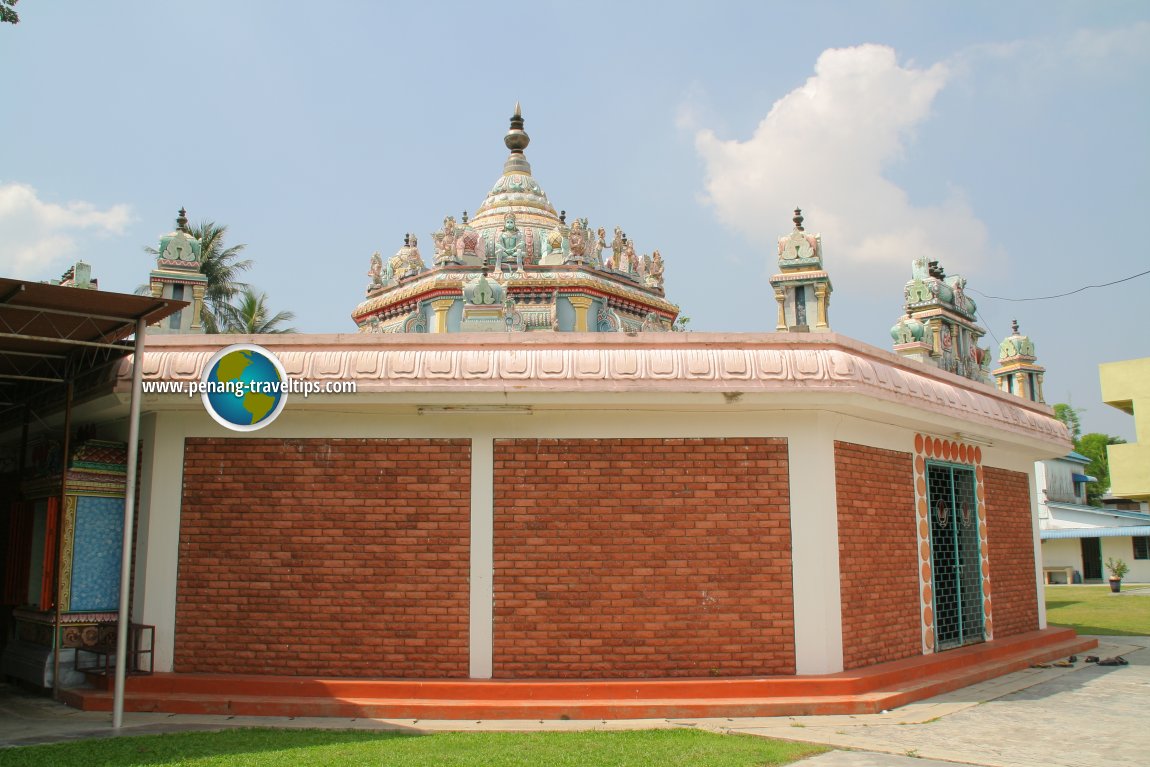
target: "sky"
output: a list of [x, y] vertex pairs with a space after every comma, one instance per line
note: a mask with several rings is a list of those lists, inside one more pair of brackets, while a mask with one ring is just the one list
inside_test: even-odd
[[803, 208], [806, 230], [822, 234], [824, 262], [833, 284], [829, 315], [833, 330], [888, 350], [914, 257], [929, 256], [966, 280], [994, 355], [1015, 318], [1036, 345], [1048, 400], [1078, 407], [1084, 429], [1135, 439], [1133, 418], [1100, 402], [1099, 363], [1150, 356], [1150, 274], [1053, 300], [1027, 301], [1126, 278], [1150, 270], [1150, 3], [1136, 2], [638, 2], [426, 3], [173, 0], [22, 0], [19, 24], [0, 27], [0, 276], [57, 280], [76, 259], [90, 263], [102, 289], [132, 292], [155, 264], [144, 251], [172, 228], [181, 205], [193, 220], [228, 225], [228, 244], [244, 243], [254, 265], [246, 278], [304, 333], [356, 332], [349, 313], [363, 299], [371, 253], [393, 254], [410, 230], [427, 243], [445, 216], [475, 211], [503, 170], [505, 132], [516, 101], [522, 102], [534, 175], [557, 208], [609, 230], [620, 225], [642, 254], [658, 248], [666, 261], [666, 291], [697, 331], [773, 332], [777, 312], [768, 279], [777, 269], [775, 242], [790, 231], [793, 207]]

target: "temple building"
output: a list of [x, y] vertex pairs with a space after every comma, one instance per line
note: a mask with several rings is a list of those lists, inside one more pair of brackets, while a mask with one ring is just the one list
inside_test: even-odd
[[584, 332], [652, 331], [671, 330], [679, 309], [664, 298], [664, 263], [660, 251], [639, 255], [634, 241], [617, 225], [609, 243], [605, 227], [593, 228], [586, 218], [575, 218], [569, 225], [565, 211], [557, 211], [535, 178], [524, 152], [530, 141], [518, 103], [504, 142], [510, 152], [502, 174], [470, 220], [465, 210], [458, 222], [449, 214], [431, 238], [434, 250], [430, 267], [423, 259], [415, 233], [404, 234], [403, 245], [386, 263], [378, 252], [371, 256], [366, 298], [351, 315], [363, 333], [426, 333], [546, 330]]
[[769, 279], [778, 305], [777, 331], [807, 332], [812, 329], [816, 332], [830, 332], [828, 316], [829, 298], [832, 288], [828, 273], [823, 270], [821, 235], [806, 233], [800, 208], [795, 208], [793, 221], [794, 229], [789, 236], [780, 237], [778, 243], [778, 264], [780, 271]]
[[919, 258], [912, 261], [912, 279], [905, 284], [905, 312], [891, 330], [895, 351], [904, 357], [936, 366], [946, 371], [980, 382], [987, 381], [991, 353], [977, 344], [986, 331], [976, 323], [976, 302], [965, 293], [966, 279], [958, 275], [948, 277], [937, 261]]
[[[426, 261], [412, 233], [393, 258], [371, 257], [365, 300], [351, 314], [360, 333], [270, 335], [240, 338], [246, 357], [225, 376], [236, 337], [196, 333], [194, 303], [183, 311], [191, 332], [148, 332], [141, 377], [154, 389], [143, 398], [131, 622], [149, 637], [150, 675], [128, 679], [127, 710], [410, 718], [600, 718], [874, 712], [1087, 648], [1093, 642], [1045, 624], [1034, 462], [1068, 453], [1066, 428], [1041, 401], [1000, 391], [987, 380], [989, 361], [963, 280], [916, 260], [893, 354], [832, 331], [827, 317], [831, 285], [818, 235], [806, 232], [800, 210], [780, 242], [760, 333], [669, 333], [679, 309], [664, 298], [662, 257], [640, 256], [629, 236], [556, 211], [531, 173], [522, 116], [516, 107], [503, 174], [472, 217], [445, 218]], [[74, 608], [45, 575], [50, 509], [34, 505], [26, 547], [13, 558], [15, 615], [24, 631], [5, 656], [42, 658], [53, 637], [52, 605]], [[85, 390], [75, 417], [94, 447], [125, 441], [131, 366], [124, 363]], [[232, 429], [212, 395], [188, 396], [188, 389], [256, 374], [298, 387], [278, 395], [267, 422]], [[183, 282], [195, 299], [195, 246], [181, 225], [162, 248], [153, 289]], [[109, 708], [112, 696], [93, 680], [66, 693], [80, 708]], [[22, 445], [19, 429], [0, 431], [0, 445]], [[27, 467], [24, 485], [54, 472]]]
[[1045, 368], [1037, 364], [1034, 343], [1027, 336], [1020, 334], [1017, 319], [1012, 324], [1012, 334], [1004, 339], [999, 348], [999, 367], [992, 372], [999, 389], [1044, 404], [1042, 385]]
[[149, 332], [162, 334], [175, 333], [204, 332], [202, 317], [203, 304], [208, 280], [202, 272], [203, 260], [200, 241], [191, 234], [185, 209], [181, 208], [176, 221], [177, 228], [162, 238], [157, 249], [156, 265], [149, 275], [149, 290], [153, 297], [189, 302], [189, 306], [153, 326]]

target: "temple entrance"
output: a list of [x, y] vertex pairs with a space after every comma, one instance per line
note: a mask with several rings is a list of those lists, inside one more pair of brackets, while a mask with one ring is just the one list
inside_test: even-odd
[[927, 467], [928, 500], [931, 512], [931, 548], [937, 650], [944, 650], [984, 641], [983, 603], [979, 529], [974, 471], [967, 467], [930, 463]]

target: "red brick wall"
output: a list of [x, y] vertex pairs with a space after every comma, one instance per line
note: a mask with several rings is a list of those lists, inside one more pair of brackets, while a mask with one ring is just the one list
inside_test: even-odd
[[298, 675], [422, 677], [468, 676], [470, 440], [274, 439], [192, 438], [186, 439], [176, 627], [175, 670], [181, 672], [257, 673]]
[[921, 654], [918, 542], [916, 524], [912, 454], [835, 441], [835, 453], [844, 667], [851, 669]]
[[737, 439], [503, 439], [495, 442], [494, 595], [494, 673], [496, 677], [545, 678], [794, 674], [794, 652], [787, 445], [784, 439], [741, 438]]
[[1028, 474], [986, 467], [985, 472], [988, 550], [991, 584], [993, 637], [1001, 638], [1038, 629], [1038, 613], [1032, 524]]

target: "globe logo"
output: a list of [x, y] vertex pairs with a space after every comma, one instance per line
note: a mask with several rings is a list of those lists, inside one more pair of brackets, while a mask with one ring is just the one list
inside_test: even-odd
[[275, 355], [262, 347], [252, 344], [234, 344], [219, 351], [209, 360], [201, 381], [202, 401], [208, 413], [222, 426], [235, 431], [254, 431], [270, 424], [280, 414], [287, 402], [288, 379], [282, 364]]

